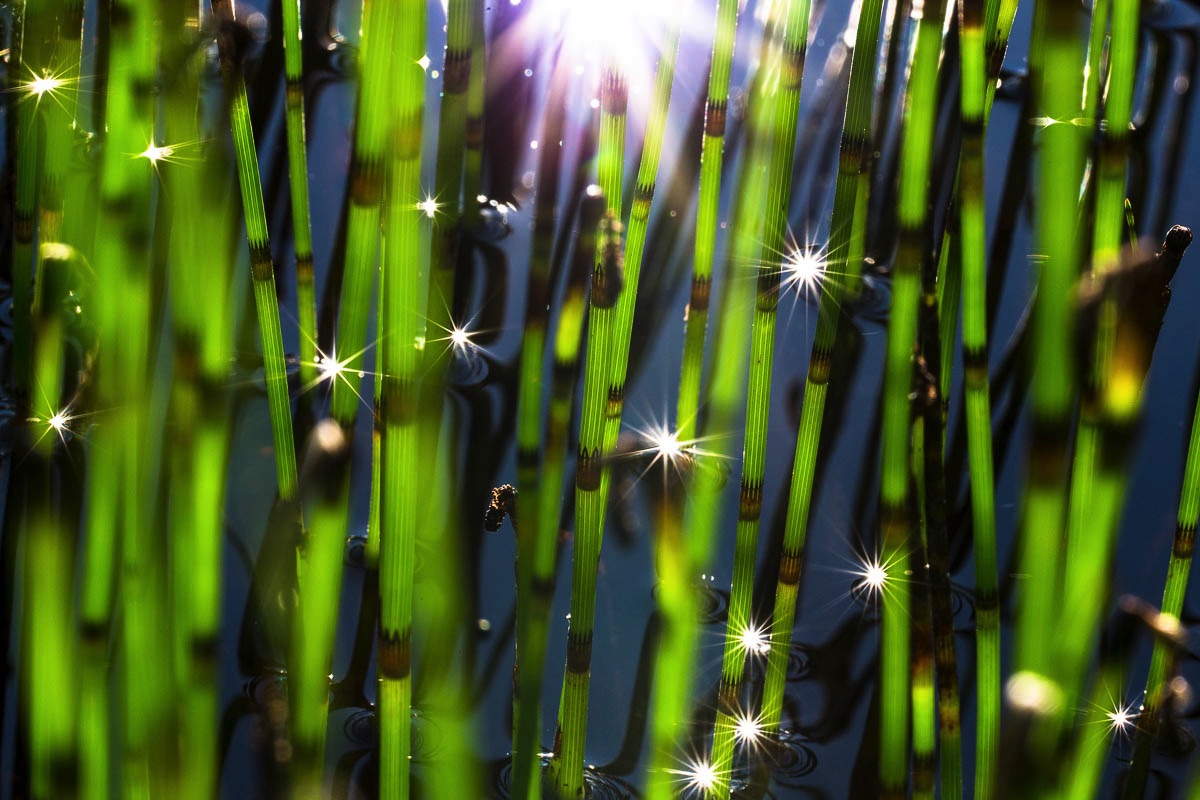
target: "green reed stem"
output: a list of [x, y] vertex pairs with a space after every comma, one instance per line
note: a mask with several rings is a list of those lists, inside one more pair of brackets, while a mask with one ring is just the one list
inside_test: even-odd
[[392, 9], [400, 21], [396, 33], [388, 119], [394, 134], [391, 150], [390, 184], [384, 223], [385, 247], [380, 316], [382, 336], [388, 343], [383, 352], [381, 415], [384, 427], [381, 445], [382, 477], [380, 504], [380, 604], [378, 656], [380, 726], [380, 794], [387, 799], [409, 797], [410, 715], [412, 693], [411, 646], [415, 544], [421, 516], [421, 478], [418, 369], [423, 356], [417, 342], [423, 330], [420, 264], [420, 165], [425, 72], [418, 63], [425, 51], [425, 3], [408, 0]]
[[357, 371], [361, 369], [372, 294], [377, 268], [380, 207], [388, 161], [388, 123], [391, 100], [387, 94], [393, 67], [394, 44], [401, 26], [397, 4], [374, 0], [365, 0], [359, 55], [361, 67], [350, 170], [344, 273], [334, 351], [330, 356], [345, 365], [344, 378], [334, 381], [331, 413], [344, 429], [351, 430], [360, 405]]
[[[590, 679], [591, 651], [595, 611], [596, 579], [603, 533], [605, 496], [605, 408], [608, 389], [614, 308], [620, 287], [621, 259], [621, 226], [612, 209], [612, 199], [605, 198], [609, 208], [601, 222], [597, 241], [597, 256], [591, 282], [583, 402], [580, 419], [579, 451], [576, 469], [576, 527], [572, 569], [572, 586], [566, 662], [556, 742], [562, 742], [556, 754], [555, 779], [558, 793], [565, 798], [584, 797], [583, 774]], [[603, 85], [609, 93], [619, 85], [608, 79]], [[605, 139], [602, 126], [601, 149]]]
[[[218, 48], [229, 110], [251, 265], [251, 275], [258, 318], [271, 422], [278, 487], [281, 498], [288, 499], [294, 495], [297, 480], [290, 401], [288, 391], [285, 359], [271, 254], [256, 151], [244, 78], [241, 74], [237, 46], [230, 32], [218, 36]], [[230, 0], [213, 0], [213, 11], [217, 18], [232, 22], [235, 14]]]
[[319, 357], [317, 351], [316, 306], [313, 267], [307, 159], [306, 155], [302, 52], [300, 33], [300, 0], [281, 0], [285, 75], [285, 101], [289, 173], [299, 328], [299, 362], [301, 383], [307, 385], [316, 380]]
[[700, 403], [700, 381], [703, 364], [715, 247], [729, 85], [738, 17], [738, 3], [733, 0], [718, 0], [716, 29], [709, 71], [699, 185], [699, 194], [690, 298], [685, 316], [685, 339], [676, 415], [676, 431], [680, 441], [694, 440]]
[[[767, 179], [762, 251], [756, 270], [757, 286], [752, 327], [741, 482], [731, 599], [724, 648], [717, 718], [710, 762], [717, 775], [728, 775], [732, 770], [736, 723], [744, 714], [739, 702], [748, 650], [747, 639], [763, 630], [751, 617], [750, 611], [761, 514], [777, 310], [793, 167], [800, 92], [804, 69], [810, 5], [804, 0], [776, 0], [764, 39], [765, 56], [757, 82], [759, 90], [752, 95], [751, 123], [768, 145], [760, 155], [766, 158]], [[716, 797], [728, 797], [729, 780], [718, 780]], [[745, 263], [735, 260], [735, 268]]]
[[318, 424], [310, 437], [304, 467], [305, 530], [297, 555], [298, 583], [300, 587], [297, 610], [294, 614], [288, 675], [289, 723], [293, 754], [292, 788], [296, 797], [323, 797], [324, 749], [330, 688], [329, 683], [337, 623], [346, 522], [346, 507], [341, 501], [342, 486], [349, 468], [349, 441], [335, 421], [327, 420]]
[[769, 734], [779, 731], [788, 655], [790, 648], [818, 452], [833, 353], [840, 318], [844, 284], [842, 279], [852, 252], [861, 252], [861, 234], [855, 246], [854, 220], [865, 213], [865, 174], [871, 151], [870, 132], [879, 28], [883, 9], [883, 0], [865, 0], [860, 10], [855, 47], [852, 57], [827, 262], [820, 278], [821, 293], [817, 325], [807, 373], [789, 491], [786, 522], [771, 631], [771, 650], [768, 659], [762, 705], [762, 726]]

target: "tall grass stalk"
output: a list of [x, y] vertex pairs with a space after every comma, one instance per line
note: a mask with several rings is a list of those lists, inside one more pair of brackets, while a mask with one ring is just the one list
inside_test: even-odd
[[786, 522], [771, 627], [771, 649], [768, 658], [762, 704], [762, 724], [767, 733], [776, 733], [780, 727], [788, 654], [791, 642], [822, 424], [839, 321], [848, 259], [857, 249], [853, 243], [856, 209], [866, 207], [860, 176], [865, 174], [871, 151], [870, 132], [879, 28], [883, 9], [883, 0], [865, 0], [860, 9], [851, 64], [827, 259], [814, 281], [821, 291], [816, 330], [806, 378], [789, 490]]
[[378, 655], [380, 734], [380, 794], [387, 799], [409, 797], [410, 715], [412, 696], [411, 648], [415, 546], [420, 524], [421, 491], [419, 394], [420, 338], [424, 331], [420, 244], [420, 166], [425, 72], [419, 63], [425, 52], [425, 4], [419, 0], [408, 0], [390, 9], [398, 20], [390, 79], [391, 103], [386, 118], [391, 131], [389, 181], [384, 220], [385, 245], [380, 310], [381, 336], [387, 343], [383, 351], [381, 414], [384, 428], [381, 445], [382, 481], [380, 504], [380, 603]]
[[729, 88], [739, 9], [738, 3], [731, 0], [717, 0], [717, 19], [709, 72], [698, 192], [699, 198], [694, 246], [690, 296], [685, 317], [685, 338], [676, 414], [676, 430], [680, 441], [694, 441], [700, 402], [700, 381], [703, 364], [713, 269]]

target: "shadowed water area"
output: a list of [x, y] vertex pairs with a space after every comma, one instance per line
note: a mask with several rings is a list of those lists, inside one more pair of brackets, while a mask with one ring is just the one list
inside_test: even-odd
[[[413, 565], [415, 606], [452, 594], [459, 603], [448, 657], [418, 620], [413, 638], [412, 796], [434, 798], [428, 778], [453, 743], [426, 702], [429, 685], [448, 673], [466, 706], [469, 761], [487, 798], [510, 797], [516, 603], [512, 520], [490, 533], [484, 523], [494, 487], [518, 482], [516, 422], [536, 196], [547, 142], [539, 140], [548, 107], [565, 104], [547, 306], [555, 326], [568, 288], [580, 198], [595, 176], [599, 59], [538, 14], [552, 0], [494, 1], [484, 13], [488, 44], [481, 194], [467, 198], [455, 231], [452, 321], [469, 335], [448, 353], [441, 453], [452, 467], [452, 485], [421, 497], [420, 525], [458, 525], [453, 551], [433, 553], [418, 539]], [[863, 292], [843, 306], [818, 460], [779, 737], [735, 761], [732, 796], [743, 798], [858, 798], [878, 795], [880, 596], [869, 580], [879, 552], [880, 406], [896, 244], [903, 59], [913, 33], [901, 23], [880, 59]], [[650, 756], [654, 665], [664, 625], [655, 547], [657, 499], [675, 479], [654, 455], [654, 435], [674, 418], [689, 287], [713, 9], [700, 2], [686, 7], [664, 147], [649, 222], [598, 576], [586, 752], [588, 797], [603, 800], [643, 796]], [[221, 798], [288, 798], [286, 615], [295, 607], [296, 531], [277, 495], [271, 428], [246, 253], [239, 248], [232, 307], [237, 332], [227, 388], [232, 410], [221, 549], [220, 636], [215, 644]], [[1023, 580], [1015, 544], [1027, 471], [1029, 373], [1038, 359], [1027, 322], [1035, 275], [1036, 164], [1027, 58], [1033, 6], [1019, 8], [986, 139], [991, 384], [1004, 676], [1010, 676], [1016, 602]], [[1123, 594], [1160, 604], [1200, 372], [1199, 271], [1192, 253], [1175, 275], [1129, 456], [1127, 494], [1108, 592], [1106, 620]], [[1200, 225], [1200, 115], [1195, 98], [1200, 69], [1200, 6], [1186, 0], [1143, 6], [1127, 189], [1135, 233], [1157, 250], [1171, 224]], [[378, 797], [379, 722], [376, 715], [378, 576], [366, 563], [378, 322], [372, 312], [349, 469], [350, 503], [333, 655], [324, 791], [335, 799]], [[346, 244], [361, 11], [353, 4], [324, 0], [301, 6], [318, 352], [332, 354]], [[302, 380], [285, 125], [280, 9], [257, 2], [238, 4], [239, 32], [280, 307], [298, 454], [323, 407], [327, 387]], [[856, 12], [839, 0], [813, 5], [788, 215], [789, 250], [818, 251], [827, 242]], [[780, 294], [751, 619], [766, 621], [773, 609], [793, 455], [818, 307], [818, 289], [790, 284]], [[975, 577], [959, 344], [947, 418], [945, 461], [951, 603], [961, 701], [966, 797], [973, 783], [975, 704]], [[693, 713], [678, 725], [684, 751], [705, 752], [716, 713], [738, 517], [735, 463], [708, 568], [691, 578], [700, 608]], [[32, 797], [20, 675], [28, 625], [22, 622], [25, 544], [9, 498], [3, 535], [5, 675], [0, 752], [0, 800]], [[573, 476], [578, 409], [572, 416], [542, 703], [541, 748], [549, 764], [567, 646], [574, 527]], [[1161, 726], [1145, 798], [1183, 797], [1195, 772], [1200, 696], [1183, 691]], [[725, 142], [725, 175], [736, 175], [748, 149], [748, 96], [766, 13], [751, 1], [739, 22]], [[105, 417], [90, 413], [70, 422], [50, 460], [56, 507], [78, 528], [87, 515], [91, 432]], [[14, 140], [18, 95], [0, 95], [6, 130], [0, 335], [0, 370], [9, 375], [13, 338]], [[935, 221], [947, 216], [960, 143], [956, 71], [944, 71], [929, 193]], [[0, 487], [16, 485], [30, 469], [31, 439], [47, 433], [10, 386], [0, 398]], [[421, 185], [434, 185], [446, 15], [436, 3], [429, 9]], [[64, 397], [88, 401], [97, 353], [86, 290], [63, 299], [78, 304], [80, 321], [67, 329]], [[204, 148], [228, 148], [221, 79], [212, 32], [202, 26], [196, 46], [211, 50], [201, 84], [202, 143], [179, 163], [203, 164]], [[652, 97], [655, 54], [646, 43], [639, 74], [630, 69], [625, 208], [630, 207], [641, 134]], [[1124, 661], [1123, 692], [1105, 712], [1139, 708], [1152, 641], [1139, 632]], [[722, 182], [713, 308], [728, 291], [726, 261], [736, 186]], [[1100, 796], [1113, 798], [1133, 752], [1132, 731], [1117, 724], [1109, 746]], [[1187, 634], [1179, 669], [1190, 685], [1200, 684], [1199, 605], [1189, 590], [1181, 619]], [[741, 692], [750, 703], [762, 693], [767, 661], [751, 651]], [[161, 516], [171, 502], [164, 477], [147, 481]], [[679, 763], [681, 794], [702, 798], [686, 765]], [[431, 560], [447, 563], [453, 584], [432, 581]], [[904, 1], [888, 5], [884, 19], [906, 20], [910, 9]], [[3, 34], [12, 35], [13, 4], [0, 4]], [[740, 442], [744, 410], [720, 437]], [[170, 453], [173, 431], [166, 425], [156, 447]], [[84, 44], [84, 66], [97, 66], [95, 44]], [[149, 371], [167, 374], [170, 357], [160, 355]], [[556, 69], [565, 72], [561, 96], [550, 87]], [[957, 34], [950, 33], [945, 58], [957, 53]], [[153, 329], [170, 328], [169, 308]]]

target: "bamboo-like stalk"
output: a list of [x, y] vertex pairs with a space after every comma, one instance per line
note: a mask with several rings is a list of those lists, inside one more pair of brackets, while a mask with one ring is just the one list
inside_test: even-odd
[[1082, 130], [1075, 125], [1081, 111], [1083, 60], [1072, 9], [1041, 0], [1035, 7], [1033, 59], [1031, 65], [1038, 117], [1043, 123], [1038, 187], [1039, 207], [1036, 229], [1037, 248], [1043, 256], [1033, 314], [1034, 345], [1039, 355], [1032, 379], [1033, 442], [1029, 457], [1030, 470], [1020, 529], [1020, 570], [1026, 577], [1018, 604], [1015, 668], [1056, 676], [1052, 653], [1061, 591], [1063, 552], [1061, 530], [1065, 518], [1068, 423], [1075, 392], [1074, 363], [1071, 350], [1074, 314], [1070, 290], [1079, 271], [1080, 248], [1078, 244], [1076, 214], [1085, 143]]
[[393, 67], [388, 85], [392, 100], [387, 119], [393, 133], [388, 194], [384, 218], [385, 249], [380, 311], [382, 337], [389, 342], [384, 350], [380, 415], [382, 419], [379, 581], [380, 602], [378, 657], [380, 728], [380, 795], [388, 799], [409, 797], [410, 713], [412, 696], [411, 641], [413, 618], [413, 562], [420, 515], [420, 438], [418, 409], [420, 352], [419, 339], [423, 331], [420, 265], [420, 164], [425, 73], [419, 63], [425, 51], [425, 4], [419, 0], [407, 0], [391, 9], [400, 22], [396, 29]]
[[[752, 96], [752, 123], [766, 142], [767, 176], [762, 255], [758, 265], [754, 316], [752, 325], [746, 420], [732, 589], [721, 674], [721, 684], [710, 763], [718, 776], [731, 774], [736, 723], [744, 715], [739, 702], [748, 650], [746, 640], [761, 630], [749, 614], [761, 514], [777, 310], [793, 166], [800, 91], [804, 71], [810, 7], [804, 0], [775, 0], [764, 37], [765, 56], [756, 83], [761, 89]], [[729, 781], [722, 778], [716, 785], [716, 797], [728, 797]]]
[[699, 195], [690, 296], [685, 318], [685, 339], [675, 425], [680, 441], [694, 441], [700, 402], [700, 380], [703, 363], [712, 277], [729, 87], [738, 16], [738, 4], [732, 0], [718, 0], [716, 28], [709, 71], [699, 185]]
[[357, 371], [361, 369], [371, 297], [376, 274], [381, 200], [388, 168], [389, 76], [393, 70], [393, 45], [400, 25], [396, 4], [375, 0], [368, 0], [364, 5], [359, 57], [362, 66], [355, 117], [354, 140], [350, 171], [344, 273], [333, 358], [346, 366], [342, 378], [334, 381], [331, 414], [345, 430], [352, 430], [359, 406]]
[[775, 734], [780, 726], [788, 653], [790, 649], [818, 451], [844, 286], [842, 281], [853, 246], [856, 206], [865, 211], [865, 195], [860, 175], [864, 175], [871, 151], [870, 133], [879, 30], [883, 8], [882, 0], [865, 0], [860, 10], [850, 73], [827, 262], [820, 278], [821, 293], [817, 324], [806, 379], [789, 491], [784, 537], [771, 628], [771, 649], [768, 658], [762, 705], [762, 726], [767, 733]]
[[349, 466], [349, 441], [335, 421], [327, 420], [318, 424], [310, 436], [301, 486], [305, 502], [306, 530], [297, 554], [297, 567], [300, 589], [297, 610], [293, 617], [288, 687], [290, 736], [293, 749], [292, 789], [296, 797], [323, 797], [324, 749], [329, 697], [329, 676], [333, 657], [342, 571], [342, 553], [346, 525], [345, 504], [341, 502], [342, 485]]
[[[218, 49], [229, 110], [251, 266], [251, 275], [258, 318], [272, 430], [275, 463], [280, 497], [286, 500], [293, 496], [297, 482], [291, 411], [279, 311], [275, 290], [274, 269], [269, 240], [257, 158], [244, 79], [240, 72], [240, 55], [230, 27], [218, 36]], [[211, 0], [214, 16], [230, 25], [234, 24], [234, 10], [231, 0]]]
[[281, 0], [285, 75], [285, 100], [288, 158], [299, 331], [299, 362], [301, 383], [307, 385], [317, 379], [319, 358], [317, 351], [316, 307], [314, 282], [307, 158], [306, 152], [302, 52], [300, 29], [300, 0]]
[[[612, 200], [605, 198], [610, 209], [601, 220], [590, 292], [583, 402], [580, 418], [579, 451], [576, 469], [576, 529], [572, 568], [571, 616], [567, 640], [567, 658], [555, 745], [554, 779], [557, 792], [566, 799], [584, 796], [583, 774], [590, 680], [591, 651], [596, 599], [596, 579], [602, 540], [604, 517], [604, 433], [614, 308], [620, 287], [622, 226], [611, 209]], [[610, 81], [604, 81], [608, 91], [618, 88]]]

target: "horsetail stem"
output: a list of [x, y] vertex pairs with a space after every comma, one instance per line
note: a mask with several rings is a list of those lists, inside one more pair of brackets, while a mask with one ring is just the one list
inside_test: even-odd
[[[513, 718], [513, 796], [522, 799], [540, 796], [540, 782], [532, 778], [539, 773], [538, 740], [541, 724], [541, 685], [544, 666], [549, 607], [545, 597], [533, 598], [546, 592], [536, 575], [535, 559], [548, 536], [552, 544], [558, 520], [556, 504], [552, 522], [542, 518], [542, 425], [543, 375], [549, 314], [551, 272], [562, 149], [555, 144], [562, 140], [565, 115], [566, 69], [554, 69], [539, 138], [544, 144], [540, 152], [533, 235], [526, 295], [525, 324], [519, 367], [520, 383], [516, 428], [517, 450], [517, 481], [521, 521], [517, 533], [517, 647]], [[596, 217], [580, 222], [576, 257], [585, 256], [589, 270], [593, 259]], [[597, 200], [589, 206], [598, 214]]]
[[[177, 607], [175, 638], [181, 655], [178, 674], [185, 709], [180, 715], [180, 772], [180, 794], [189, 800], [202, 800], [215, 794], [220, 760], [218, 753], [217, 661], [221, 619], [221, 558], [224, 523], [225, 466], [229, 448], [229, 407], [223, 388], [231, 350], [229, 295], [234, 251], [227, 200], [228, 163], [214, 151], [203, 170], [185, 163], [150, 163], [163, 179], [172, 234], [169, 265], [170, 303], [175, 325], [174, 377], [171, 421], [180, 432], [172, 449], [173, 518], [175, 533], [170, 554]], [[196, 114], [199, 80], [198, 59], [189, 56], [183, 8], [175, 5], [164, 9], [163, 30], [180, 32], [164, 41], [163, 62], [180, 64], [164, 88], [162, 117], [165, 142], [194, 142], [200, 140]]]
[[[757, 267], [755, 308], [752, 326], [743, 456], [732, 591], [722, 666], [721, 691], [710, 763], [719, 776], [732, 772], [734, 733], [741, 711], [737, 708], [747, 656], [746, 635], [757, 630], [750, 609], [762, 503], [776, 321], [794, 156], [800, 92], [804, 72], [810, 5], [802, 0], [775, 0], [764, 39], [765, 56], [757, 82], [760, 89], [752, 95], [752, 136], [763, 135], [767, 175], [761, 263]], [[716, 796], [728, 798], [729, 780], [718, 780]]]
[[[934, 637], [931, 599], [931, 570], [927, 552], [926, 483], [925, 466], [927, 438], [925, 434], [926, 419], [922, 412], [913, 415], [911, 434], [911, 475], [916, 497], [915, 505], [919, 510], [915, 551], [920, 579], [913, 581], [911, 592], [912, 604], [911, 712], [912, 726], [912, 797], [922, 800], [933, 800], [937, 779], [938, 716], [935, 686]], [[921, 389], [918, 382], [917, 401], [924, 405]]]
[[854, 240], [854, 220], [865, 215], [865, 193], [860, 183], [871, 150], [870, 133], [879, 29], [883, 7], [883, 0], [865, 0], [859, 13], [856, 43], [852, 56], [827, 259], [821, 286], [817, 325], [806, 378], [789, 491], [785, 530], [771, 628], [771, 643], [762, 702], [762, 724], [765, 731], [776, 734], [780, 726], [788, 655], [791, 643], [820, 436], [843, 295], [843, 281]]
[[353, 148], [350, 167], [344, 274], [333, 358], [346, 364], [345, 379], [334, 382], [330, 413], [344, 428], [351, 431], [359, 406], [357, 370], [362, 362], [372, 291], [376, 276], [381, 199], [388, 170], [387, 145], [389, 112], [386, 92], [393, 67], [392, 54], [401, 24], [396, 4], [377, 0], [364, 1], [360, 48], [361, 78], [358, 86]]
[[297, 555], [300, 592], [297, 610], [293, 618], [288, 688], [290, 733], [293, 750], [293, 789], [297, 796], [319, 798], [323, 795], [324, 747], [328, 711], [329, 679], [333, 656], [342, 570], [342, 556], [346, 516], [345, 504], [341, 500], [342, 485], [349, 467], [349, 441], [335, 421], [325, 420], [317, 425], [310, 436], [301, 483], [305, 504], [306, 529]]
[[302, 51], [300, 29], [300, 0], [281, 0], [285, 75], [285, 98], [288, 160], [299, 331], [299, 362], [301, 383], [307, 385], [316, 380], [319, 361], [317, 350], [316, 307], [313, 266], [305, 127]]
[[415, 546], [420, 517], [420, 418], [418, 414], [420, 343], [423, 328], [420, 265], [420, 165], [425, 72], [419, 63], [425, 53], [425, 4], [419, 0], [407, 0], [391, 9], [397, 22], [390, 83], [391, 105], [385, 120], [393, 134], [388, 192], [384, 220], [384, 266], [380, 300], [381, 338], [388, 342], [383, 351], [381, 414], [384, 429], [381, 443], [380, 552], [379, 585], [381, 598], [379, 624], [380, 794], [388, 799], [409, 797], [410, 715], [412, 695], [411, 648]]
[[1031, 59], [1037, 111], [1042, 122], [1039, 179], [1040, 212], [1037, 219], [1037, 245], [1043, 258], [1033, 316], [1033, 337], [1039, 355], [1031, 385], [1034, 434], [1029, 457], [1030, 470], [1021, 523], [1021, 571], [1027, 576], [1018, 606], [1016, 667], [1055, 676], [1051, 650], [1056, 625], [1049, 624], [1061, 596], [1062, 528], [1066, 509], [1067, 425], [1075, 389], [1071, 341], [1074, 315], [1070, 289], [1079, 271], [1080, 250], [1076, 234], [1076, 209], [1083, 164], [1083, 137], [1076, 124], [1080, 111], [1082, 57], [1072, 8], [1041, 1], [1035, 5], [1034, 36], [1038, 58]]
[[643, 138], [643, 146], [630, 214], [624, 251], [624, 284], [616, 303], [614, 335], [610, 356], [611, 367], [606, 408], [606, 447], [610, 450], [615, 447], [620, 428], [635, 308], [649, 218], [669, 109], [679, 32], [675, 26], [662, 50], [656, 72], [652, 103]]
[[944, 2], [924, 9], [918, 26], [910, 81], [904, 105], [904, 122], [899, 180], [899, 241], [893, 286], [893, 304], [889, 324], [883, 388], [881, 508], [881, 559], [889, 576], [890, 590], [883, 593], [880, 655], [880, 777], [884, 796], [904, 794], [909, 720], [909, 587], [902, 576], [907, 574], [913, 539], [908, 507], [909, 501], [905, 454], [908, 448], [912, 354], [917, 341], [921, 263], [928, 234], [926, 209], [936, 101], [938, 63]]
[[470, 0], [471, 63], [480, 67], [471, 70], [467, 92], [464, 142], [465, 146], [463, 186], [463, 195], [466, 201], [466, 208], [479, 208], [475, 204], [482, 191], [482, 159], [484, 128], [486, 42], [484, 18], [484, 0]]
[[739, 9], [735, 0], [717, 0], [717, 21], [709, 72], [698, 192], [699, 196], [690, 294], [685, 319], [685, 338], [675, 424], [680, 441], [694, 441], [700, 404], [700, 380], [703, 363], [712, 279], [729, 86]]
[[[278, 304], [275, 291], [274, 269], [269, 240], [257, 158], [244, 79], [240, 71], [241, 54], [237, 52], [232, 32], [228, 30], [218, 35], [218, 49], [229, 110], [251, 266], [251, 275], [258, 318], [273, 438], [275, 463], [280, 496], [286, 500], [294, 495], [297, 480], [290, 404]], [[219, 19], [231, 24], [235, 21], [232, 0], [212, 0], [213, 12]]]
[[[576, 529], [572, 568], [571, 614], [567, 640], [567, 657], [555, 750], [555, 781], [558, 792], [565, 798], [582, 797], [592, 641], [596, 598], [596, 579], [603, 533], [605, 496], [603, 475], [606, 471], [605, 422], [614, 308], [621, 285], [621, 224], [612, 209], [612, 199], [605, 198], [609, 209], [601, 220], [597, 242], [597, 254], [591, 280], [583, 402], [580, 418], [579, 451], [576, 469]], [[605, 81], [607, 88], [617, 88], [613, 82]]]
[[[1200, 394], [1198, 392], [1186, 457], [1175, 531], [1161, 606], [1162, 614], [1181, 616], [1193, 554], [1197, 521], [1200, 516]], [[1144, 693], [1143, 707], [1137, 719], [1135, 745], [1131, 767], [1126, 779], [1126, 797], [1138, 797], [1144, 784], [1158, 731], [1172, 653], [1166, 643], [1155, 641]]]

